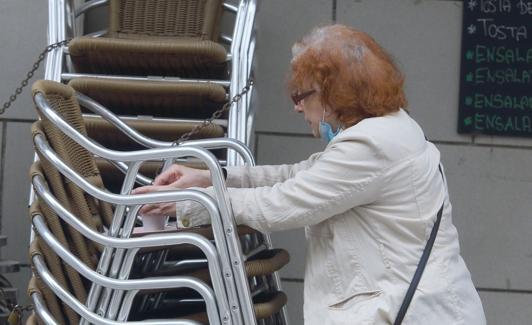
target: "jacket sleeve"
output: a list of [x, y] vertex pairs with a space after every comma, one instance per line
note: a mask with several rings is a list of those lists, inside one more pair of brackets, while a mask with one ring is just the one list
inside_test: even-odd
[[272, 186], [277, 183], [282, 182], [292, 177], [297, 173], [302, 170], [308, 169], [313, 162], [321, 153], [315, 153], [308, 158], [308, 159], [295, 164], [272, 165], [233, 167], [226, 167], [227, 173], [226, 183], [228, 187], [241, 188], [252, 188], [266, 186]]
[[[381, 177], [385, 168], [385, 161], [379, 154], [378, 150], [362, 141], [343, 141], [330, 146], [308, 169], [300, 171], [291, 178], [271, 186], [265, 186], [253, 188], [229, 188], [228, 190], [235, 220], [239, 224], [244, 224], [264, 232], [297, 228], [316, 224], [354, 207], [370, 203], [376, 200], [383, 182]], [[204, 210], [195, 205], [187, 203], [177, 207], [178, 220], [184, 221], [183, 225], [196, 225], [208, 223], [208, 219]], [[212, 195], [212, 188], [205, 190]]]

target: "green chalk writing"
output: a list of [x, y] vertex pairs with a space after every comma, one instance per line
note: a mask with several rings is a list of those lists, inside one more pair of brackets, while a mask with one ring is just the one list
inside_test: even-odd
[[473, 126], [475, 130], [484, 131], [512, 132], [521, 132], [532, 133], [532, 120], [530, 116], [514, 116], [506, 117], [495, 115], [491, 115], [479, 113], [475, 113], [473, 119]]
[[[484, 94], [476, 93], [473, 100], [470, 96], [466, 97], [466, 105], [470, 106], [472, 105], [476, 109], [495, 109], [514, 110], [518, 110], [522, 111], [527, 110], [532, 112], [532, 94], [529, 96], [513, 96], [498, 94]], [[470, 99], [470, 103], [468, 105], [468, 99]]]
[[[505, 84], [511, 83], [518, 84], [528, 84], [532, 83], [532, 69], [519, 69], [515, 68], [495, 69], [491, 69], [487, 67], [480, 67], [475, 70], [473, 81], [477, 84], [492, 83], [500, 85]], [[471, 81], [468, 77], [466, 81]]]
[[[492, 46], [476, 45], [473, 53], [476, 63], [491, 63], [510, 64], [521, 63], [532, 64], [532, 48], [523, 49], [518, 47], [496, 46]], [[469, 54], [473, 50], [469, 50], [466, 55], [470, 60]]]

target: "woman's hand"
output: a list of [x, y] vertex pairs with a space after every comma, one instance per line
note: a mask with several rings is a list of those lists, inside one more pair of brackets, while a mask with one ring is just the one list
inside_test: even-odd
[[174, 164], [169, 168], [155, 178], [153, 185], [171, 185], [177, 188], [202, 187], [207, 187], [212, 186], [212, 183], [209, 170], [202, 170]]
[[[132, 194], [140, 194], [163, 191], [173, 191], [171, 190], [193, 187], [208, 187], [212, 185], [212, 182], [210, 178], [210, 171], [206, 170], [196, 169], [179, 165], [173, 165], [154, 179], [153, 185], [146, 186], [137, 188], [132, 191]], [[139, 214], [148, 215], [174, 216], [176, 212], [176, 206], [175, 202], [165, 202], [163, 203], [147, 204], [140, 209]]]
[[[160, 216], [176, 216], [176, 204], [173, 200], [172, 202], [164, 202], [160, 203], [148, 204], [144, 205], [139, 211], [139, 215]], [[176, 187], [169, 185], [151, 185], [138, 188], [132, 191], [132, 194], [143, 194], [152, 192], [167, 191], [171, 191], [176, 189]]]

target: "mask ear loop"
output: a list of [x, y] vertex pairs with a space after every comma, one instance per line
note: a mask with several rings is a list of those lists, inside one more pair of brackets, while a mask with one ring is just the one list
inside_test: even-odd
[[[322, 118], [321, 122], [324, 123], [325, 123], [329, 124], [330, 126], [330, 123], [326, 122], [325, 122], [324, 118], [325, 118], [326, 109], [324, 107], [323, 111]], [[337, 130], [333, 132], [337, 133], [340, 129], [343, 129], [343, 126], [342, 125], [338, 125], [336, 129]], [[332, 131], [332, 127], [331, 125], [331, 129]]]

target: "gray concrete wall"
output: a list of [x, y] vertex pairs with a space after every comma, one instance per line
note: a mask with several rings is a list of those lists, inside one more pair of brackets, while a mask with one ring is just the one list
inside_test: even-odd
[[[33, 159], [33, 152], [30, 134], [31, 124], [35, 117], [30, 91], [26, 90], [8, 110], [0, 118], [0, 128], [2, 136], [0, 138], [0, 233], [8, 236], [8, 246], [0, 249], [2, 258], [17, 260], [28, 264], [28, 248], [30, 229], [27, 206], [30, 186], [29, 184], [28, 171]], [[2, 44], [0, 52], [0, 103], [6, 101], [32, 66], [38, 55], [46, 45], [47, 11], [47, 1], [35, 1], [1, 0], [0, 5], [0, 43]], [[19, 273], [6, 275], [19, 290], [19, 302], [28, 303], [26, 292], [27, 283], [30, 275], [30, 271], [27, 267], [22, 269]], [[43, 71], [42, 67], [36, 74], [36, 78], [42, 78]]]
[[[304, 122], [292, 109], [285, 90], [291, 44], [314, 26], [334, 22], [349, 24], [366, 31], [391, 52], [406, 75], [406, 90], [412, 114], [442, 153], [454, 209], [454, 221], [460, 234], [462, 253], [471, 271], [485, 308], [489, 324], [521, 325], [530, 323], [532, 316], [532, 203], [530, 199], [532, 191], [532, 140], [505, 137], [465, 136], [456, 134], [461, 28], [462, 1], [397, 0], [262, 0], [257, 20], [258, 42], [256, 64], [257, 98], [258, 110], [256, 114], [255, 151], [259, 164], [287, 163], [298, 161], [323, 148], [322, 142], [311, 137]], [[29, 92], [25, 93], [16, 105], [0, 118], [0, 210], [0, 232], [9, 236], [10, 242], [7, 250], [2, 250], [2, 256], [26, 261], [29, 230], [26, 214], [29, 183], [26, 174], [32, 159], [29, 125], [34, 118]], [[3, 45], [0, 54], [0, 100], [5, 100], [45, 43], [46, 1], [2, 0], [0, 4], [0, 39]], [[284, 287], [290, 297], [289, 312], [293, 324], [302, 324], [302, 292], [305, 249], [303, 231], [290, 231], [274, 234], [274, 244], [291, 250], [292, 262], [281, 273]], [[12, 278], [22, 291], [29, 272], [24, 272]]]

